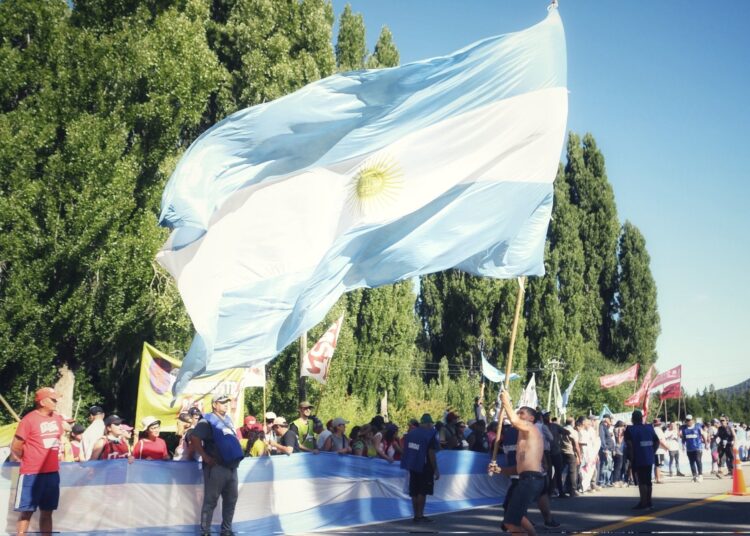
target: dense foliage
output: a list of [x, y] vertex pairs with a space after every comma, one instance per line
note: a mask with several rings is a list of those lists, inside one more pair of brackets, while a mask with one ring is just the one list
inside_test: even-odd
[[[161, 190], [184, 149], [209, 126], [238, 109], [273, 99], [338, 70], [393, 67], [400, 61], [391, 31], [383, 27], [372, 53], [367, 51], [364, 19], [347, 5], [340, 18], [336, 45], [332, 45], [333, 10], [328, 0], [48, 0], [7, 0], [0, 3], [0, 257], [0, 392], [19, 410], [23, 410], [26, 390], [55, 382], [58, 368], [66, 363], [76, 374], [76, 397], [132, 417], [140, 350], [144, 340], [175, 356], [186, 350], [193, 332], [172, 279], [152, 260], [168, 233], [156, 225]], [[633, 386], [602, 392], [596, 385], [597, 376], [639, 361], [645, 368], [655, 361], [659, 321], [656, 294], [644, 238], [633, 224], [619, 225], [613, 192], [606, 176], [603, 157], [592, 136], [569, 135], [566, 162], [555, 183], [555, 208], [547, 242], [546, 276], [529, 280], [515, 351], [514, 368], [526, 378], [535, 371], [541, 394], [546, 393], [549, 359], [563, 358], [562, 388], [578, 373], [582, 373], [572, 398], [573, 411], [597, 410], [603, 402], [617, 408]], [[377, 289], [361, 289], [342, 297], [323, 322], [308, 334], [311, 345], [342, 312], [346, 318], [327, 387], [308, 382], [307, 393], [325, 417], [337, 414], [360, 421], [377, 412], [386, 392], [390, 416], [399, 420], [452, 405], [467, 415], [480, 383], [480, 351], [501, 368], [507, 355], [517, 284], [449, 271]], [[291, 345], [269, 366], [268, 407], [293, 417], [297, 396], [298, 344]], [[248, 392], [250, 410], [260, 412], [263, 396], [258, 390]], [[495, 395], [488, 387], [487, 402]]]

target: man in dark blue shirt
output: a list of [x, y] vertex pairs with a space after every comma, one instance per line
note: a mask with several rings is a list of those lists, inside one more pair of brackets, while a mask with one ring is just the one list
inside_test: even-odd
[[[633, 509], [652, 509], [652, 482], [651, 477], [655, 460], [655, 452], [660, 446], [660, 440], [651, 424], [643, 424], [643, 415], [638, 409], [632, 412], [632, 425], [627, 427], [624, 434], [624, 438], [627, 444], [629, 458], [638, 482], [640, 501]], [[666, 449], [667, 445], [661, 444]]]
[[412, 499], [414, 515], [414, 522], [430, 522], [433, 520], [424, 516], [424, 511], [427, 495], [433, 495], [434, 481], [439, 479], [440, 475], [436, 460], [436, 452], [440, 447], [439, 441], [432, 417], [428, 414], [424, 414], [420, 421], [420, 426], [407, 433], [404, 439], [404, 450], [401, 461], [401, 468], [409, 471], [409, 494]]

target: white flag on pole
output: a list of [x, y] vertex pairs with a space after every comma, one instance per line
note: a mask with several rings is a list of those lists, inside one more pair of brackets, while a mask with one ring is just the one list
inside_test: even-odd
[[305, 376], [313, 378], [322, 384], [326, 383], [327, 376], [330, 362], [337, 344], [338, 337], [343, 321], [343, 315], [335, 322], [334, 322], [308, 353], [302, 367], [301, 376]]
[[537, 393], [536, 389], [535, 374], [532, 374], [532, 377], [528, 383], [519, 400], [518, 407], [527, 406], [536, 409], [539, 405]]
[[256, 366], [247, 368], [244, 376], [242, 386], [243, 388], [250, 387], [264, 387], [266, 379], [265, 370], [265, 365]]

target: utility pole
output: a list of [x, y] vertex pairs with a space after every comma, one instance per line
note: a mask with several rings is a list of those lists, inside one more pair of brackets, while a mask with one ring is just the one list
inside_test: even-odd
[[560, 391], [557, 371], [565, 368], [565, 362], [558, 357], [554, 357], [548, 361], [545, 370], [550, 370], [550, 379], [547, 404], [546, 409], [550, 412], [551, 404], [554, 400], [555, 416], [559, 417], [557, 409], [558, 405], [558, 399]]

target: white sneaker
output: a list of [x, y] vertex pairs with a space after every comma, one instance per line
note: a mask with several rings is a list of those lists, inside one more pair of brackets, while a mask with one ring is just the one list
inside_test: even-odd
[[702, 482], [703, 481], [703, 477], [704, 476], [700, 475], [696, 478], [698, 478], [698, 482]]

